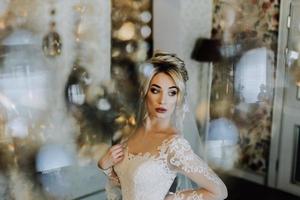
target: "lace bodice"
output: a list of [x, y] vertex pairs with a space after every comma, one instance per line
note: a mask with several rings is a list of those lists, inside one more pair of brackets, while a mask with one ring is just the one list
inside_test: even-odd
[[178, 135], [177, 135], [169, 139], [165, 139], [159, 147], [158, 147], [156, 156], [150, 153], [138, 154], [137, 155], [129, 153], [128, 148], [125, 149], [125, 157], [121, 162], [114, 166], [114, 170], [117, 176], [118, 181], [121, 187], [122, 195], [122, 200], [164, 200], [169, 195], [168, 199], [179, 200], [200, 200], [204, 199], [201, 189], [197, 190], [184, 191], [173, 194], [172, 195], [168, 194], [170, 187], [175, 179], [177, 172], [185, 175], [201, 186], [202, 185], [206, 187], [217, 188], [223, 183], [192, 150], [189, 144], [185, 139]]

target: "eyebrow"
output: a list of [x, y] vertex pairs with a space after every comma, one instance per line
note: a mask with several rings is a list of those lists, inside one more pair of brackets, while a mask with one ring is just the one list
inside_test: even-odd
[[[175, 89], [179, 90], [177, 86], [173, 86], [169, 87], [169, 89]], [[150, 85], [158, 88], [162, 88], [160, 86], [156, 84], [155, 84]]]

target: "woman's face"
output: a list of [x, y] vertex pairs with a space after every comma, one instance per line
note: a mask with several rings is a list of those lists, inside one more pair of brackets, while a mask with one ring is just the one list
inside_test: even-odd
[[179, 90], [174, 81], [168, 74], [160, 72], [153, 77], [150, 83], [148, 91], [146, 97], [146, 104], [148, 113], [150, 117], [153, 117], [166, 119], [170, 119], [172, 114], [173, 113], [176, 106], [177, 99]]

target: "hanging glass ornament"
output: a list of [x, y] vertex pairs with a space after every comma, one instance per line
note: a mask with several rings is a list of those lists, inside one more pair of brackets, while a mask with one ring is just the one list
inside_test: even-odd
[[[56, 31], [56, 24], [53, 20], [51, 23], [50, 21], [50, 32], [43, 38], [43, 42], [42, 46], [44, 54], [49, 57], [54, 57], [60, 55], [62, 50], [62, 42], [60, 36]], [[55, 16], [55, 11], [54, 9], [50, 12], [53, 18], [54, 14]]]

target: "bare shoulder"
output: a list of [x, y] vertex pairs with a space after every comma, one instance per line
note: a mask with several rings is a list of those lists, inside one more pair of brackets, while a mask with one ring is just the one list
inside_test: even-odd
[[168, 133], [169, 137], [172, 138], [184, 138], [182, 133], [177, 129], [173, 128], [171, 128]]
[[167, 141], [168, 144], [171, 144], [181, 139], [183, 139], [183, 137], [181, 133], [175, 129], [171, 129], [170, 131], [166, 133], [165, 138], [164, 140]]
[[139, 127], [141, 128], [137, 128], [133, 133], [128, 136], [126, 141], [127, 145], [131, 146], [132, 143], [133, 145], [134, 146], [136, 145], [134, 144], [139, 144], [140, 142], [143, 138], [142, 139], [143, 131], [144, 131], [143, 128]]
[[126, 144], [130, 141], [134, 139], [137, 131], [138, 131], [138, 129], [134, 129], [130, 134], [123, 135], [121, 138], [120, 143], [122, 144]]
[[177, 132], [174, 133], [170, 135], [168, 140], [169, 146], [174, 147], [172, 148], [178, 149], [182, 148], [186, 150], [190, 150], [191, 148], [190, 144], [187, 139], [185, 139], [183, 135], [181, 133]]

